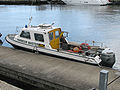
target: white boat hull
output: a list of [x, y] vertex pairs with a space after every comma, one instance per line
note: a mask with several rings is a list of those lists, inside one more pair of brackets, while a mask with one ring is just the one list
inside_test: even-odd
[[68, 5], [75, 5], [86, 4], [99, 5], [106, 5], [112, 3], [108, 1], [110, 0], [61, 0]]
[[74, 53], [67, 52], [65, 51], [61, 51], [60, 49], [60, 51], [48, 49], [40, 47], [37, 47], [25, 44], [17, 42], [18, 41], [13, 40], [8, 37], [9, 35], [6, 37], [7, 42], [8, 42], [15, 47], [24, 48], [24, 49], [36, 51], [44, 53], [53, 55], [66, 58], [75, 60], [80, 61], [87, 63], [98, 65], [100, 65], [98, 64], [102, 61], [100, 60], [95, 60], [95, 58], [93, 57], [86, 57], [85, 55], [85, 58], [82, 54], [82, 56], [78, 54]]
[[44, 53], [60, 57], [66, 58], [72, 60], [78, 61], [91, 64], [97, 65], [101, 67], [101, 65], [109, 67], [112, 67], [114, 65], [115, 61], [115, 55], [114, 53], [112, 54], [113, 53], [109, 54], [104, 54], [102, 55], [101, 53], [100, 58], [98, 55], [93, 57], [94, 56], [88, 56], [83, 53], [83, 54], [76, 53], [63, 50], [52, 49], [48, 49], [43, 47], [37, 47], [39, 46], [29, 44], [29, 41], [25, 41], [25, 44], [24, 42], [20, 42], [18, 39], [18, 41], [15, 39], [14, 39], [16, 35], [15, 34], [11, 34], [6, 36], [6, 41], [12, 45], [13, 47], [25, 50], [35, 51]]

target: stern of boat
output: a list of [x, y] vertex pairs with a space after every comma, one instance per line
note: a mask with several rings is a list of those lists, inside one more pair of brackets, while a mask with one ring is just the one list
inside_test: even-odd
[[101, 61], [100, 65], [109, 67], [113, 68], [112, 67], [115, 63], [115, 54], [114, 53], [112, 54], [101, 54], [101, 57], [100, 57], [102, 61]]

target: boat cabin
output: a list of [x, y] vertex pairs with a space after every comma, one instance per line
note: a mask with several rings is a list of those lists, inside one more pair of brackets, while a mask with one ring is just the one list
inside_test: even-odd
[[[27, 26], [27, 25], [23, 28], [22, 29], [18, 35], [16, 35], [14, 39], [20, 42], [21, 43], [27, 44], [38, 47], [42, 47], [50, 49], [59, 49], [60, 47], [60, 38], [63, 38], [63, 33], [65, 33], [61, 31], [61, 28], [55, 27], [51, 26], [53, 25], [45, 24], [41, 24], [37, 26]], [[64, 41], [66, 41], [65, 38]]]

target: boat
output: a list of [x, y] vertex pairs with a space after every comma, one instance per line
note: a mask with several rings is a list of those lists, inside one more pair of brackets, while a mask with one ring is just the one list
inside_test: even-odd
[[77, 61], [94, 65], [103, 66], [111, 67], [114, 65], [115, 61], [115, 53], [109, 48], [103, 47], [100, 45], [95, 45], [95, 41], [92, 41], [93, 44], [91, 45], [85, 42], [84, 43], [72, 42], [67, 40], [68, 36], [68, 32], [62, 31], [60, 27], [54, 27], [53, 24], [40, 24], [36, 26], [24, 25], [26, 26], [22, 28], [18, 34], [8, 34], [6, 37], [6, 41], [11, 44], [14, 48], [26, 50], [37, 52], [45, 54], [52, 55], [58, 57], [67, 58], [68, 60], [72, 60]]
[[78, 5], [85, 4], [98, 5], [107, 5], [113, 3], [109, 0], [61, 0], [68, 5]]

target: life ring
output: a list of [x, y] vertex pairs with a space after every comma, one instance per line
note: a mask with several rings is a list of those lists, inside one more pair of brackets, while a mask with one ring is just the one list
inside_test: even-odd
[[80, 46], [82, 50], [90, 50], [92, 48], [87, 44], [89, 43], [81, 43]]
[[73, 52], [78, 53], [79, 51], [79, 47], [74, 47], [73, 50]]
[[78, 46], [75, 47], [71, 50], [75, 53], [84, 53], [84, 52], [81, 47], [76, 47]]

